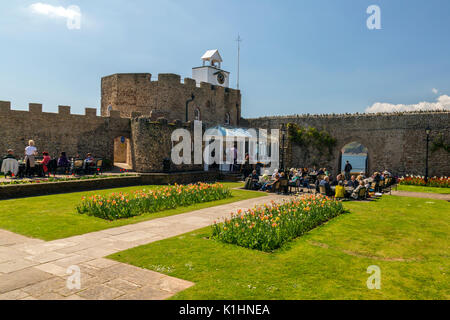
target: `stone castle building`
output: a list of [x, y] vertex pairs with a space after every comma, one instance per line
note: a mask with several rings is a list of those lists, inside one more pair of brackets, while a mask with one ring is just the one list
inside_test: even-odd
[[[426, 143], [425, 127], [429, 126], [432, 130], [431, 139], [439, 137], [448, 144], [450, 137], [450, 111], [392, 114], [368, 114], [276, 117], [241, 119], [241, 94], [239, 90], [229, 88], [229, 73], [221, 69], [222, 59], [217, 50], [210, 50], [203, 57], [203, 66], [193, 69], [193, 78], [185, 78], [182, 82], [180, 76], [173, 74], [159, 74], [155, 82], [150, 74], [114, 74], [101, 79], [101, 116], [97, 115], [97, 109], [86, 108], [85, 115], [72, 115], [69, 106], [59, 106], [58, 113], [43, 112], [42, 104], [31, 103], [28, 111], [12, 110], [10, 101], [0, 101], [0, 150], [14, 149], [20, 157], [28, 140], [33, 139], [41, 152], [45, 150], [55, 157], [64, 150], [71, 158], [91, 152], [95, 157], [109, 159], [115, 163], [121, 163], [138, 172], [163, 172], [163, 159], [169, 158], [172, 147], [171, 135], [174, 130], [181, 127], [193, 130], [193, 120], [201, 120], [205, 128], [221, 125], [235, 127], [278, 129], [290, 123], [294, 123], [301, 127], [314, 127], [320, 130], [325, 130], [336, 139], [336, 144], [328, 155], [306, 154], [304, 149], [287, 139], [284, 154], [285, 164], [290, 167], [310, 166], [315, 165], [329, 168], [335, 174], [340, 171], [342, 147], [351, 142], [359, 142], [368, 149], [368, 171], [388, 170], [398, 175], [411, 174], [424, 174]], [[450, 175], [450, 154], [442, 148], [430, 154], [430, 175]], [[203, 166], [172, 166], [172, 170], [203, 170]]]

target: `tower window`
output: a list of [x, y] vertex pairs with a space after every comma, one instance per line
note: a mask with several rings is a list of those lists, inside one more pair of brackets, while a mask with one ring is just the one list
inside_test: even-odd
[[201, 114], [199, 108], [196, 108], [194, 112], [194, 119], [197, 121], [201, 121]]
[[225, 123], [226, 125], [230, 125], [231, 123], [231, 118], [230, 113], [226, 113], [225, 116]]

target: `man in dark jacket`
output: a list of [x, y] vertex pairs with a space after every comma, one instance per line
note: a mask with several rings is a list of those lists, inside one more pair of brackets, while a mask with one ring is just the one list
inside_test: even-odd
[[345, 179], [348, 180], [350, 179], [350, 174], [353, 168], [351, 164], [347, 160], [346, 165], [344, 170], [345, 172]]
[[10, 149], [7, 151], [7, 155], [2, 159], [9, 159], [7, 158], [16, 159], [13, 153], [13, 151], [14, 150]]
[[0, 169], [3, 161], [3, 160], [8, 159], [16, 159], [13, 153], [13, 150], [12, 149], [8, 149], [7, 151], [7, 155], [1, 159], [0, 160]]

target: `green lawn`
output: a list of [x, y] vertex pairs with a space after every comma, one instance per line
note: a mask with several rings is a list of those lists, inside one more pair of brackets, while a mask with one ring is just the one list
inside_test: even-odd
[[400, 191], [417, 192], [428, 193], [447, 194], [450, 194], [450, 188], [443, 188], [431, 187], [415, 186], [399, 185], [398, 188], [399, 192]]
[[[48, 241], [125, 225], [182, 213], [262, 196], [266, 196], [266, 194], [242, 190], [232, 190], [233, 196], [232, 198], [211, 202], [203, 203], [187, 207], [181, 207], [156, 213], [151, 213], [132, 218], [110, 222], [99, 218], [81, 215], [76, 212], [76, 205], [80, 203], [82, 196], [96, 194], [108, 194], [114, 192], [124, 191], [125, 192], [140, 189], [159, 188], [156, 186], [140, 186], [105, 190], [55, 195], [29, 198], [17, 199], [0, 201], [0, 229], [4, 229], [30, 237], [42, 239]], [[243, 183], [223, 183], [231, 188], [241, 187]]]
[[[145, 268], [165, 273], [171, 276], [193, 281], [196, 285], [176, 295], [174, 299], [450, 299], [450, 270], [449, 251], [450, 223], [450, 204], [444, 201], [402, 197], [385, 196], [376, 202], [346, 202], [345, 206], [350, 212], [339, 217], [301, 237], [275, 253], [270, 254], [209, 240], [211, 229], [206, 228], [187, 234], [114, 254], [111, 258]], [[368, 290], [366, 283], [368, 277], [367, 268], [372, 265], [381, 267], [381, 290]]]

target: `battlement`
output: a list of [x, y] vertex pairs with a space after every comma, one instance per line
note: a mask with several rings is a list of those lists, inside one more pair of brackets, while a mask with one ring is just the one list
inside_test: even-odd
[[26, 117], [27, 113], [31, 115], [41, 115], [59, 116], [68, 117], [66, 116], [75, 117], [83, 117], [91, 119], [93, 118], [97, 119], [112, 118], [120, 118], [120, 112], [116, 111], [111, 111], [109, 117], [103, 117], [97, 115], [97, 108], [93, 108], [85, 107], [85, 115], [79, 114], [71, 114], [71, 106], [67, 106], [59, 105], [57, 113], [51, 112], [43, 112], [43, 105], [38, 103], [29, 103], [28, 110], [15, 110], [11, 108], [11, 101], [0, 101], [0, 115], [7, 115], [16, 114], [22, 117]]
[[182, 80], [180, 75], [176, 74], [168, 73], [162, 73], [157, 75], [157, 80], [152, 81], [153, 74], [149, 73], [117, 73], [102, 78], [102, 83], [109, 81], [123, 82], [121, 81], [128, 82], [132, 81], [135, 82], [139, 82], [143, 80], [153, 85], [167, 85], [185, 87], [201, 89], [214, 90], [221, 88], [225, 94], [234, 94], [239, 93], [240, 95], [240, 90], [215, 86], [209, 83], [203, 82], [200, 83], [200, 86], [197, 86], [195, 80], [191, 78], [185, 78]]
[[395, 112], [387, 113], [389, 112], [371, 113], [347, 113], [337, 114], [333, 113], [327, 114], [302, 114], [279, 116], [269, 116], [254, 118], [250, 118], [244, 119], [249, 121], [264, 120], [281, 120], [304, 119], [318, 118], [322, 119], [345, 118], [366, 117], [364, 118], [377, 117], [407, 116], [418, 115], [425, 115], [429, 114], [431, 115], [442, 114], [449, 115], [450, 111], [444, 110], [420, 110], [418, 111], [399, 112]]

